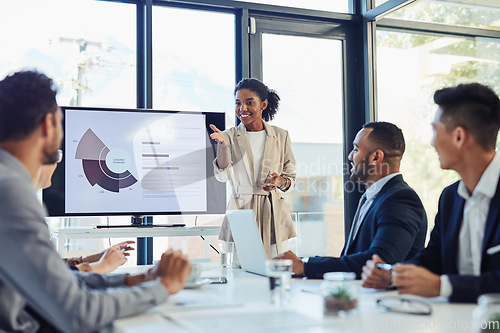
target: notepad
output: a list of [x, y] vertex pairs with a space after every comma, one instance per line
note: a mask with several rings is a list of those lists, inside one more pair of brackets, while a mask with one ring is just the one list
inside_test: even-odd
[[316, 320], [292, 311], [268, 311], [260, 310], [258, 311], [241, 312], [235, 313], [234, 311], [220, 312], [216, 314], [212, 312], [208, 314], [199, 313], [195, 316], [190, 316], [185, 318], [170, 316], [169, 319], [173, 320], [190, 332], [201, 332], [212, 333], [229, 332], [233, 333], [242, 332], [271, 332], [275, 330], [292, 329], [296, 331], [301, 328], [305, 330], [315, 326], [320, 326], [324, 324]]
[[168, 301], [154, 308], [154, 312], [159, 312], [166, 315], [187, 311], [191, 311], [195, 309], [213, 309], [229, 307], [235, 307], [242, 306], [242, 303], [225, 299], [213, 295], [203, 294], [200, 298], [200, 292], [184, 290], [183, 292], [170, 296]]

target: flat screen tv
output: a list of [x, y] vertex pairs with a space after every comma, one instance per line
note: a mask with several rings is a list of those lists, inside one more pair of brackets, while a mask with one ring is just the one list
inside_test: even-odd
[[62, 147], [65, 156], [54, 173], [51, 187], [43, 191], [43, 199], [50, 216], [168, 215], [173, 214], [219, 214], [225, 212], [226, 204], [225, 185], [214, 178], [212, 162], [216, 152], [215, 142], [208, 137], [212, 131], [208, 126], [213, 123], [220, 129], [225, 128], [225, 115], [221, 112], [195, 112], [108, 108], [61, 107], [64, 116], [63, 120], [64, 136]]

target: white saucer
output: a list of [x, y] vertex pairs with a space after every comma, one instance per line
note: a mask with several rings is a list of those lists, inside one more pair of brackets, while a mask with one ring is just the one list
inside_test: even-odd
[[202, 278], [204, 279], [199, 279], [193, 282], [187, 282], [184, 288], [185, 289], [194, 289], [199, 288], [204, 285], [208, 284], [212, 281], [211, 280], [207, 278]]

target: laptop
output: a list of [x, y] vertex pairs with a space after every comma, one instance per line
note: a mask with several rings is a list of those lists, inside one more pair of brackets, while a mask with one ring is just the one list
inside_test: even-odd
[[235, 244], [237, 253], [242, 269], [251, 273], [267, 276], [266, 273], [265, 262], [267, 260], [263, 245], [258, 229], [253, 210], [249, 209], [245, 210], [228, 210], [226, 214]]

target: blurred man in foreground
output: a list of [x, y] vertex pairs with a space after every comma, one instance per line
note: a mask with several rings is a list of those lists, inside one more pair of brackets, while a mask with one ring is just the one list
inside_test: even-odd
[[0, 82], [0, 331], [19, 332], [50, 331], [79, 332], [95, 331], [111, 323], [115, 319], [136, 314], [165, 301], [169, 294], [174, 294], [183, 288], [192, 267], [181, 253], [166, 252], [154, 273], [137, 275], [120, 275], [110, 276], [88, 273], [72, 273], [53, 248], [42, 208], [36, 197], [33, 187], [36, 182], [41, 165], [56, 163], [58, 156], [58, 151], [62, 138], [62, 113], [57, 105], [52, 80], [42, 74], [32, 71], [24, 71], [8, 76]]
[[[66, 258], [64, 260], [69, 266], [70, 268], [85, 272], [91, 272], [104, 274], [112, 272], [127, 261], [127, 257], [131, 255], [128, 251], [135, 250], [130, 245], [136, 242], [131, 240], [118, 243], [98, 253], [85, 256]], [[42, 165], [38, 174], [38, 178], [35, 182], [35, 190], [40, 191], [49, 187], [52, 185], [52, 177], [57, 166], [62, 160], [63, 154], [62, 150], [58, 150], [58, 158], [55, 163]]]

